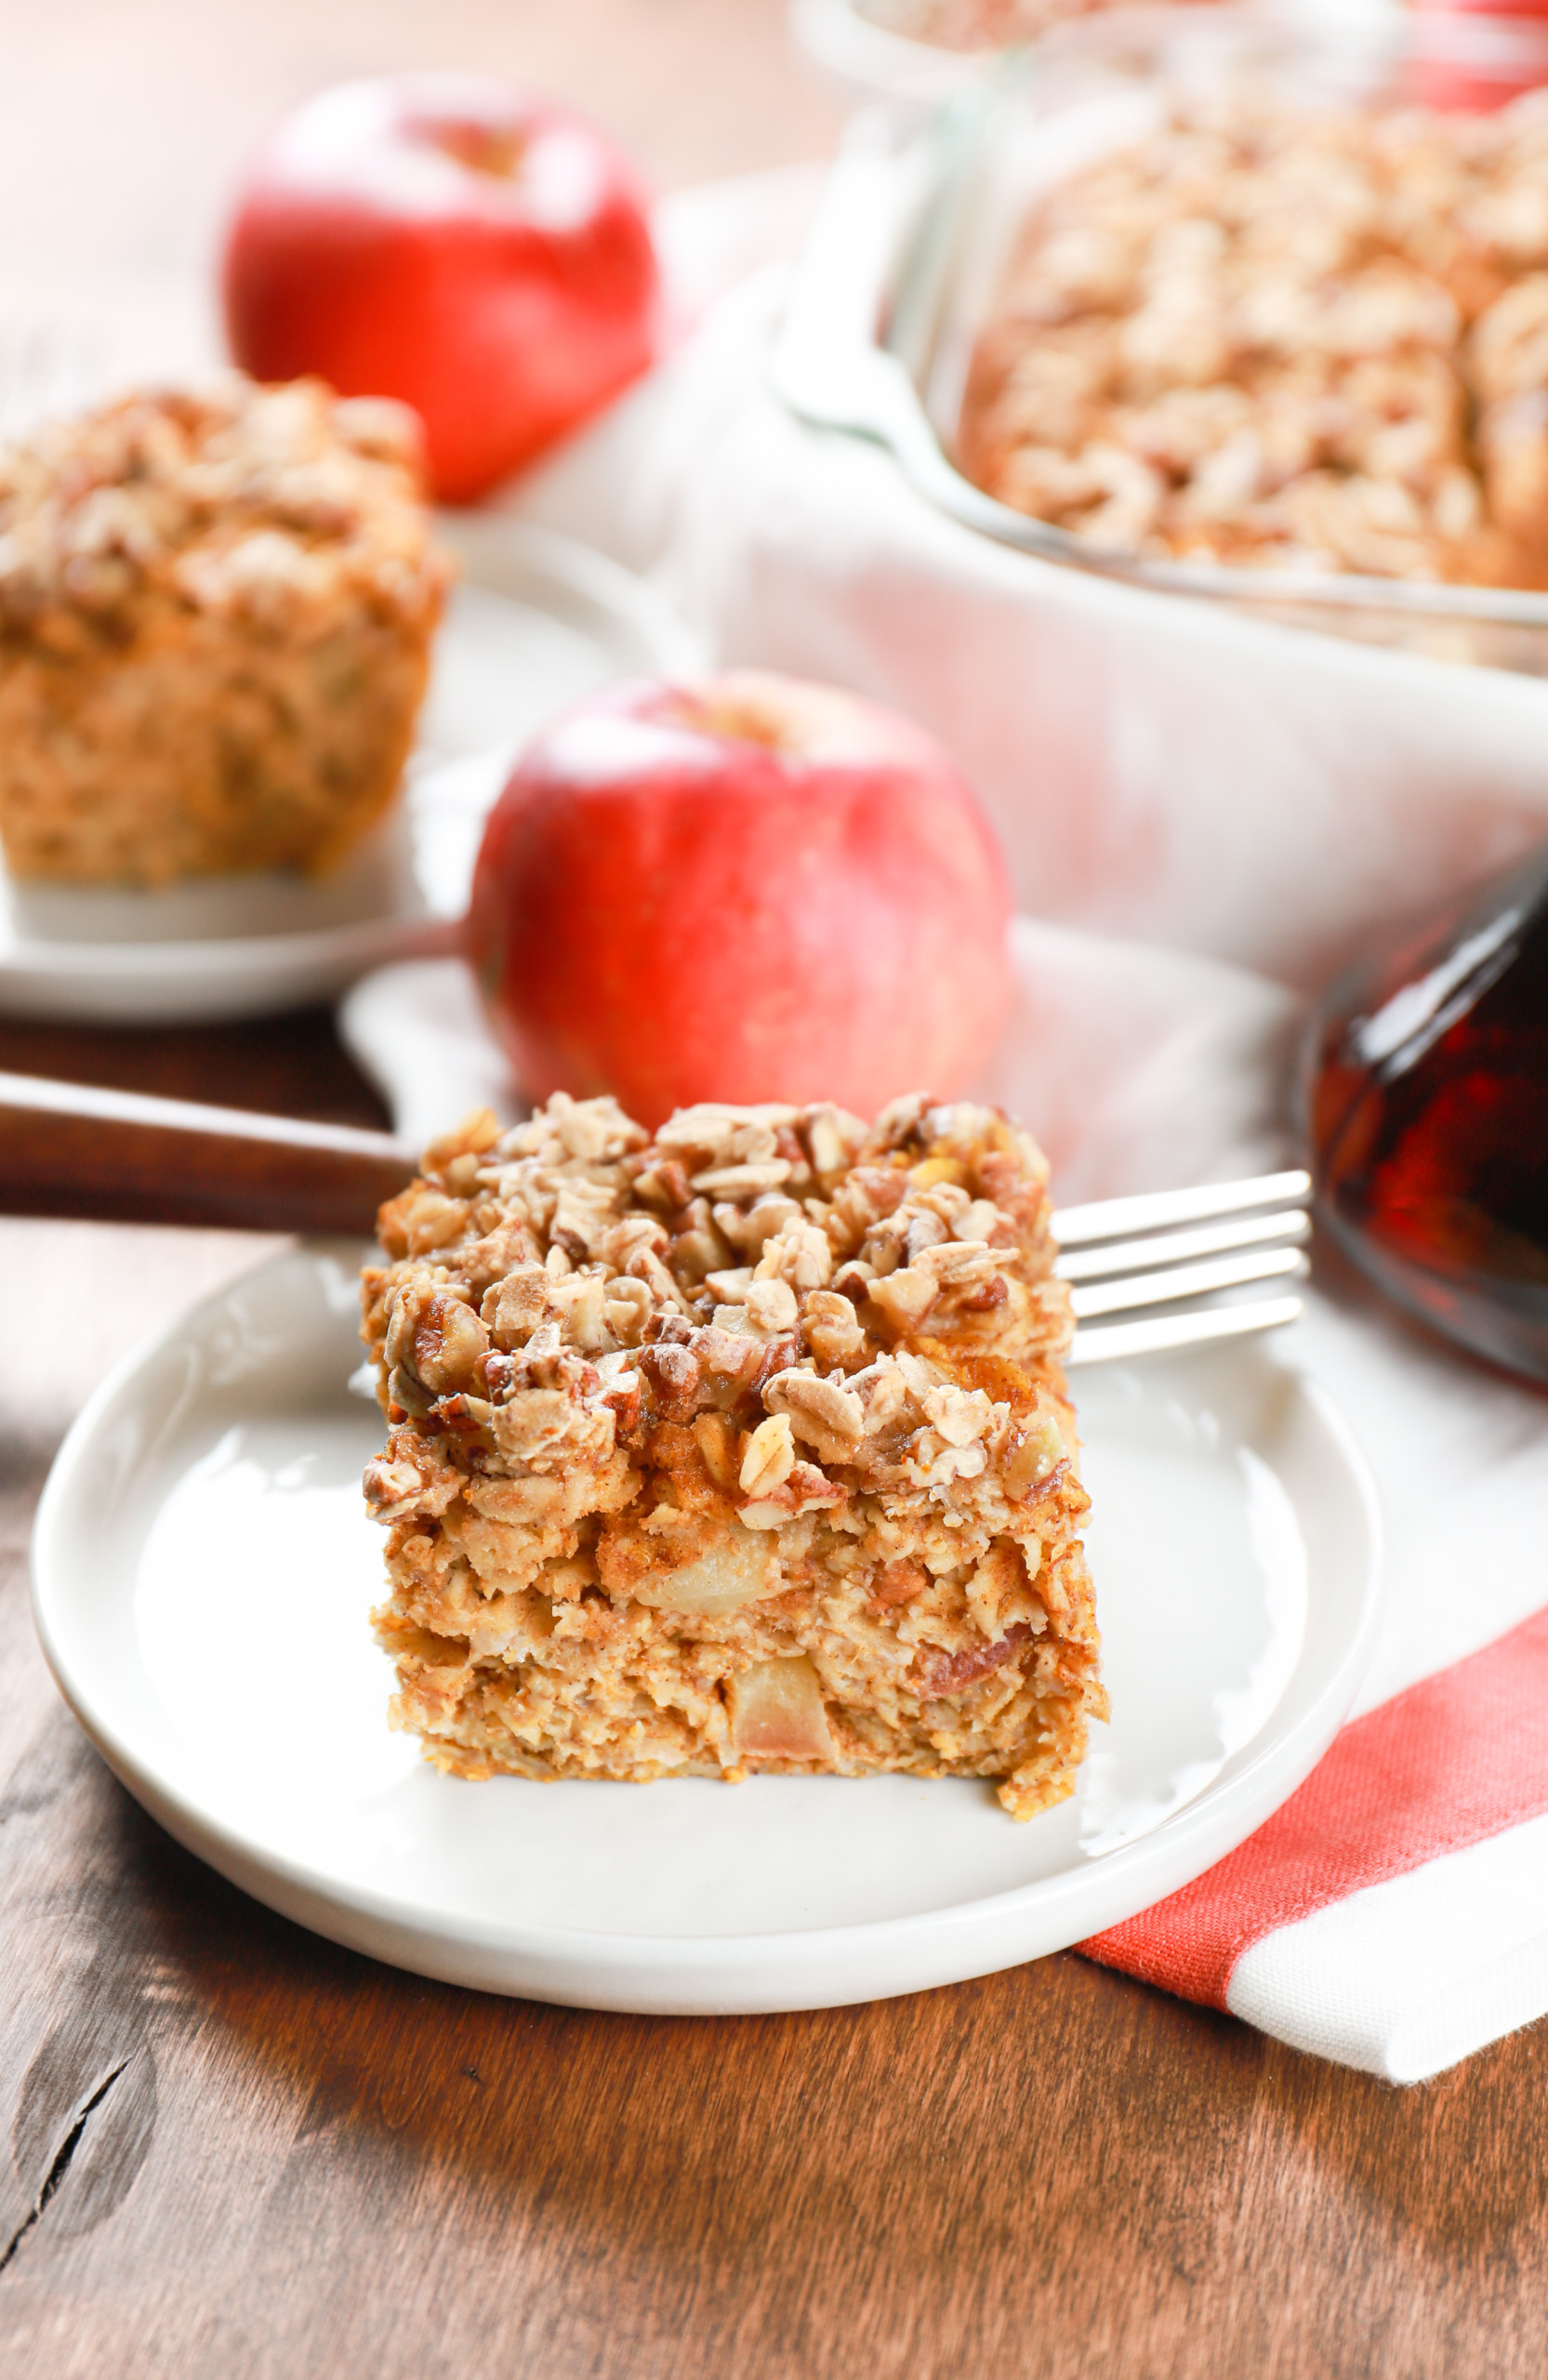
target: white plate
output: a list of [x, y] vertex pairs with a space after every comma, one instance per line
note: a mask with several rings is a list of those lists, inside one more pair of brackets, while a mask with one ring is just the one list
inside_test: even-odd
[[1058, 1950], [1177, 1889], [1258, 1826], [1314, 1765], [1347, 1710], [1365, 1665], [1376, 1610], [1376, 1520], [1362, 1465], [1325, 1397], [1258, 1344], [1080, 1379], [1095, 1524], [1089, 1534], [1115, 1719], [1098, 1730], [1075, 1802], [1018, 1826], [978, 1783], [906, 1778], [542, 1784], [503, 1778], [479, 1785], [437, 1776], [385, 1722], [390, 1669], [367, 1635], [366, 1610], [380, 1593], [381, 1532], [364, 1517], [358, 1474], [381, 1435], [374, 1410], [340, 1386], [357, 1358], [355, 1249], [317, 1244], [271, 1261], [129, 1359], [92, 1399], [61, 1448], [39, 1512], [33, 1552], [35, 1615], [48, 1661], [81, 1724], [131, 1792], [182, 1844], [261, 1900], [325, 1936], [399, 1965], [469, 1986], [579, 2004], [665, 2013], [757, 2011], [845, 2003], [959, 1980]]
[[437, 529], [462, 566], [442, 630], [405, 798], [340, 868], [315, 881], [282, 873], [207, 879], [153, 893], [18, 885], [0, 875], [0, 1012], [125, 1023], [192, 1022], [257, 1014], [335, 995], [364, 971], [388, 959], [448, 947], [452, 921], [460, 915], [482, 819], [515, 751], [547, 715], [596, 686], [628, 674], [674, 674], [695, 668], [697, 649], [655, 590], [606, 559], [565, 538], [500, 516], [442, 515]]

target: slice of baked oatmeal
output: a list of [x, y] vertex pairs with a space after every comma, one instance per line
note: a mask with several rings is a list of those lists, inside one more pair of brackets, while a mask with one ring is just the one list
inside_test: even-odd
[[608, 1099], [576, 1103], [562, 1094], [513, 1131], [478, 1114], [428, 1152], [423, 1176], [380, 1213], [387, 1263], [364, 1275], [364, 1325], [390, 1427], [387, 1449], [366, 1469], [366, 1497], [388, 1529], [389, 1595], [375, 1622], [398, 1668], [394, 1719], [457, 1774], [613, 1778], [892, 1771], [991, 1778], [1011, 1814], [1025, 1818], [1071, 1792], [1092, 1716], [1105, 1716], [1092, 1587], [1078, 1532], [1087, 1506], [1061, 1363], [1071, 1331], [1067, 1293], [1052, 1274], [1045, 1162], [1027, 1134], [996, 1110], [907, 1098], [867, 1126], [838, 1108], [698, 1106], [675, 1115], [653, 1141]]
[[39, 430], [0, 452], [0, 835], [12, 876], [63, 882], [162, 886], [187, 877], [281, 867], [324, 869], [347, 853], [392, 800], [412, 741], [448, 577], [420, 495], [417, 424], [404, 409], [377, 400], [340, 402], [318, 380], [264, 389], [233, 374], [202, 392], [145, 390]]
[[956, 443], [960, 468], [991, 496], [1107, 553], [1234, 566], [1533, 588], [1548, 588], [1548, 90], [1534, 90], [1494, 113], [1435, 108], [1300, 105], [1265, 98], [1246, 81], [1233, 91], [1174, 97], [1149, 133], [1083, 163], [1033, 206], [975, 350]]

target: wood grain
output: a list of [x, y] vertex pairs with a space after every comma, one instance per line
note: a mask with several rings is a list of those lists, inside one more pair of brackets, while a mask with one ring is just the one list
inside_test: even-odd
[[168, 1223], [241, 1230], [371, 1236], [379, 1207], [404, 1187], [416, 1170], [416, 1153], [386, 1133], [0, 1071], [0, 1213]]
[[[483, 1998], [394, 1974], [316, 1941], [247, 1903], [178, 1851], [127, 1803], [33, 1683], [29, 1793], [6, 1803], [0, 1875], [25, 1987], [4, 2042], [20, 2150], [0, 2236], [22, 2235], [0, 2283], [3, 2332], [25, 2372], [116, 2374], [541, 2373], [563, 2380], [669, 2380], [669, 2375], [1009, 2374], [1537, 2374], [1548, 2325], [1547, 2170], [1539, 2149], [1548, 2039], [1540, 2030], [1426, 2089], [1402, 2093], [1313, 2062], [1069, 1957], [936, 1994], [814, 2016], [693, 2023], [601, 2016]], [[41, 2215], [25, 2228], [46, 2161], [104, 2075], [113, 2074]]]
[[312, 1006], [278, 1017], [217, 1025], [121, 1029], [0, 1017], [0, 1070], [192, 1100], [216, 1100], [219, 1104], [381, 1130], [390, 1123], [386, 1107], [346, 1056], [328, 1010]]
[[[846, 2011], [760, 2020], [650, 2021], [498, 2001], [421, 1982], [330, 1948], [251, 1904], [176, 1848], [126, 1797], [69, 1720], [40, 1660], [27, 1610], [24, 1545], [59, 1432], [129, 1335], [262, 1251], [258, 1240], [46, 1222], [0, 1223], [7, 1362], [0, 1365], [0, 2371], [7, 2380], [469, 2380], [528, 2373], [556, 2380], [1153, 2380], [1539, 2379], [1548, 2331], [1548, 2027], [1540, 2027], [1406, 2093], [1305, 2058], [1070, 1956], [946, 1991]], [[6, 12], [0, 168], [9, 268], [41, 283], [196, 270], [211, 250], [237, 157], [281, 104], [328, 76], [411, 61], [520, 71], [595, 108], [666, 182], [817, 152], [837, 113], [783, 50], [780, 0], [58, 0]], [[381, 1111], [320, 1014], [157, 1035], [0, 1026], [0, 1067], [379, 1128]]]

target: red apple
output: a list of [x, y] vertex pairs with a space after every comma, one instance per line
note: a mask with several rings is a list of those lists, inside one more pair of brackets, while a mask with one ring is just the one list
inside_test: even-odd
[[1451, 112], [1489, 112], [1548, 79], [1548, 0], [1413, 0], [1420, 33], [1411, 79], [1412, 96], [1427, 105]]
[[983, 1060], [1010, 998], [1009, 891], [1000, 853], [979, 805], [941, 748], [909, 722], [836, 690], [764, 673], [733, 672], [696, 687], [635, 681], [581, 703], [553, 722], [526, 752], [491, 814], [475, 867], [468, 945], [494, 1021], [528, 1095], [611, 1093], [649, 1126], [695, 1101], [838, 1103], [866, 1117], [907, 1090], [959, 1092]]
[[444, 501], [471, 501], [578, 423], [649, 365], [655, 336], [659, 277], [642, 203], [627, 165], [601, 135], [566, 111], [523, 99], [498, 82], [455, 74], [420, 74], [349, 83], [318, 93], [284, 118], [259, 155], [240, 197], [224, 255], [223, 289], [229, 341], [236, 362], [263, 381], [319, 374], [345, 395], [390, 395], [412, 404], [423, 418], [432, 487]]

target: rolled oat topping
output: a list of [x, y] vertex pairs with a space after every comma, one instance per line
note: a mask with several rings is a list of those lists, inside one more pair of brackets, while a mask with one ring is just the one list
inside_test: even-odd
[[1123, 0], [863, 0], [861, 13], [894, 33], [936, 46], [964, 52], [1000, 48], [1031, 40], [1058, 24], [1120, 6]]
[[233, 374], [203, 391], [141, 390], [0, 450], [0, 830], [13, 874], [149, 884], [230, 868], [326, 865], [352, 842], [391, 797], [409, 747], [448, 575], [419, 495], [414, 416], [384, 400], [338, 400], [316, 380], [263, 389]]
[[1018, 1817], [1070, 1792], [1089, 1715], [1103, 1713], [1091, 1588], [1076, 1530], [1086, 1507], [1060, 1362], [1071, 1330], [1066, 1290], [1052, 1277], [1044, 1161], [1025, 1133], [994, 1111], [910, 1098], [867, 1125], [836, 1108], [699, 1106], [675, 1115], [653, 1142], [611, 1102], [558, 1097], [513, 1132], [479, 1115], [427, 1154], [425, 1172], [379, 1219], [388, 1263], [364, 1276], [364, 1335], [377, 1361], [390, 1440], [366, 1474], [367, 1500], [388, 1526], [390, 1593], [377, 1624], [399, 1668], [398, 1722], [422, 1735], [430, 1756], [467, 1774], [739, 1776], [752, 1766], [990, 1776]]
[[1220, 563], [1529, 588], [1548, 586], [1548, 96], [1535, 92], [1493, 116], [1424, 111], [1306, 112], [1246, 100], [1176, 110], [1152, 136], [1072, 175], [1032, 217], [973, 364], [959, 438], [962, 469], [991, 495], [1105, 551]]

